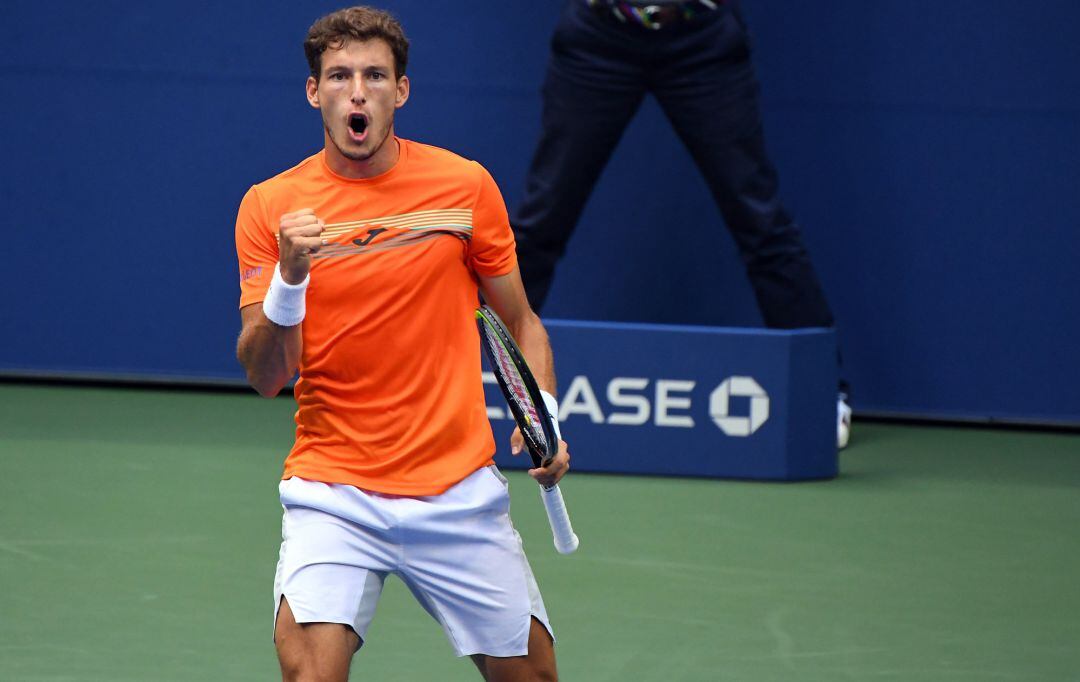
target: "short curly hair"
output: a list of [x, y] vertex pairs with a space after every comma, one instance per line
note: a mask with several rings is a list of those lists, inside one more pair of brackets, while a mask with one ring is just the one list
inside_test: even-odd
[[303, 45], [312, 77], [319, 81], [321, 70], [321, 56], [328, 49], [339, 49], [350, 40], [366, 41], [379, 38], [387, 43], [394, 57], [396, 78], [404, 77], [407, 65], [409, 44], [401, 25], [393, 15], [386, 11], [365, 6], [356, 6], [339, 10], [318, 19], [310, 28]]

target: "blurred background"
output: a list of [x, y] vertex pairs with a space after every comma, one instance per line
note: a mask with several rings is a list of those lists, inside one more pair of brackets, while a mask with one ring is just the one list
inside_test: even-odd
[[[888, 3], [854, 0], [808, 3], [756, 0], [743, 3], [755, 40], [767, 138], [786, 203], [799, 223], [836, 316], [856, 414], [1080, 425], [1080, 387], [1074, 339], [1080, 334], [1080, 191], [1080, 43], [1075, 38], [1080, 6], [1064, 0], [1018, 3], [996, 0]], [[320, 118], [304, 101], [303, 35], [312, 21], [341, 2], [40, 3], [16, 0], [0, 6], [0, 104], [4, 254], [0, 374], [239, 382], [234, 356], [239, 288], [232, 230], [238, 202], [248, 188], [321, 148]], [[647, 100], [606, 169], [559, 271], [544, 317], [758, 327], [760, 319], [733, 244], [692, 162], [654, 102]], [[412, 98], [398, 116], [397, 133], [477, 159], [493, 173], [511, 207], [517, 204], [539, 127], [539, 91], [559, 2], [398, 0], [382, 3], [399, 16], [411, 39]]]

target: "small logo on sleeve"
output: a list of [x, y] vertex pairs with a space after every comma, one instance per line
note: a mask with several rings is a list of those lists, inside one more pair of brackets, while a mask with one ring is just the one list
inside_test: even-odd
[[248, 268], [241, 270], [241, 283], [255, 277], [257, 277], [262, 274], [263, 268], [262, 266], [255, 266], [257, 267]]

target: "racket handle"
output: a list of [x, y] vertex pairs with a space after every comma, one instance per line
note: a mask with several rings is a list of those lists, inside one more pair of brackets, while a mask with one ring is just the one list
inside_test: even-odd
[[560, 489], [556, 485], [549, 488], [541, 485], [541, 496], [553, 534], [554, 544], [557, 551], [562, 554], [568, 554], [574, 552], [579, 544], [579, 540], [573, 530]]

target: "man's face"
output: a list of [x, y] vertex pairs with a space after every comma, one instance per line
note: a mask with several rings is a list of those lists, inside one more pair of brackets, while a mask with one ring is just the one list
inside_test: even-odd
[[389, 168], [381, 168], [383, 161], [396, 159], [396, 149], [392, 139], [394, 112], [408, 99], [409, 85], [407, 77], [395, 78], [394, 59], [389, 45], [381, 39], [349, 41], [337, 49], [329, 48], [322, 54], [320, 79], [308, 78], [307, 93], [310, 105], [321, 110], [326, 136], [327, 154], [339, 153], [344, 163], [357, 162], [381, 172]]

